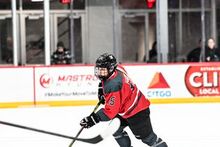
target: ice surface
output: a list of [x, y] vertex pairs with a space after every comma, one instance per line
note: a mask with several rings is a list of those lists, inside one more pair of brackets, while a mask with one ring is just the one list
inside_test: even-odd
[[[160, 105], [151, 105], [151, 119], [155, 133], [165, 140], [170, 147], [220, 147], [220, 104], [182, 104]], [[80, 106], [76, 107], [43, 107], [27, 108], [5, 109], [0, 109], [0, 120], [15, 123], [49, 131], [55, 132], [67, 135], [74, 136], [76, 135], [80, 128], [79, 123], [82, 118], [90, 114], [94, 107], [94, 106]], [[40, 147], [38, 146], [47, 147], [68, 147], [71, 140], [25, 130], [3, 125], [0, 124], [0, 147]], [[75, 142], [73, 146], [78, 147], [88, 147], [92, 146], [101, 147], [117, 147], [117, 144], [111, 135], [110, 137], [100, 143], [94, 145], [80, 142]], [[85, 129], [79, 137], [93, 137], [103, 130], [107, 123], [100, 123], [89, 129]], [[129, 134], [132, 141], [132, 145], [135, 147], [147, 147], [143, 143], [135, 138], [128, 128], [126, 129]]]

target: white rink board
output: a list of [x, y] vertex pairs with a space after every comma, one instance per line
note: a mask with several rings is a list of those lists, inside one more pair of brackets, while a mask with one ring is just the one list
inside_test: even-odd
[[[220, 104], [178, 104], [176, 105], [151, 105], [151, 118], [154, 130], [160, 136], [168, 143], [169, 147], [220, 147], [220, 117], [218, 117], [220, 112]], [[37, 108], [2, 109], [0, 112], [0, 120], [7, 121], [46, 130], [65, 134], [75, 136], [80, 128], [79, 123], [82, 117], [88, 115], [95, 106], [85, 106], [83, 107], [69, 107]], [[68, 147], [70, 140], [51, 136], [6, 126], [0, 125], [0, 147], [40, 147], [38, 146], [46, 147]], [[92, 146], [99, 147], [117, 147], [116, 141], [111, 137], [98, 144], [94, 145], [76, 142], [74, 146], [77, 147], [88, 147]], [[81, 137], [92, 137], [97, 135], [99, 131], [101, 131], [106, 124], [99, 124], [90, 129], [83, 131]], [[128, 130], [134, 147], [146, 147], [146, 145], [135, 139], [129, 130]]]
[[34, 94], [33, 73], [33, 69], [28, 67], [22, 68], [15, 68], [11, 67], [13, 68], [0, 68], [0, 86], [1, 90], [0, 95], [0, 102], [12, 102], [21, 101], [19, 102], [26, 101], [33, 101], [34, 99]]
[[[0, 67], [0, 84], [1, 90], [0, 99], [0, 103], [5, 104], [0, 106], [7, 108], [39, 104], [46, 105], [51, 105], [62, 106], [69, 105], [64, 102], [75, 102], [80, 100], [89, 102], [97, 100], [97, 92], [98, 80], [94, 75], [94, 65], [72, 65], [70, 66], [43, 66], [21, 67]], [[173, 64], [151, 65], [153, 64], [124, 65], [125, 69], [127, 69], [128, 74], [133, 81], [147, 98], [158, 103], [168, 103], [172, 101], [173, 103], [181, 101], [182, 103], [187, 102], [201, 101], [206, 102], [220, 102], [220, 65], [216, 63], [205, 63], [201, 64]]]

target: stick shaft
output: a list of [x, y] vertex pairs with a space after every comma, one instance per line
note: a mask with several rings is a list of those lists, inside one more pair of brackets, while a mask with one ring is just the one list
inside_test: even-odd
[[[100, 105], [101, 103], [100, 100], [90, 115], [95, 112], [98, 108]], [[80, 127], [82, 128], [80, 129], [75, 137], [76, 138], [78, 138], [82, 131], [83, 131], [84, 127]], [[72, 147], [72, 146], [76, 140], [77, 139], [73, 139], [71, 143], [70, 143], [68, 147]]]
[[5, 125], [19, 128], [33, 131], [42, 133], [51, 135], [70, 139], [76, 139], [73, 137], [57, 133], [52, 132], [39, 129], [34, 128], [21, 125], [16, 124], [3, 121], [0, 121], [0, 125], [1, 124]]
[[64, 138], [74, 140], [80, 141], [88, 143], [95, 144], [103, 140], [102, 136], [100, 135], [97, 136], [93, 138], [76, 138], [74, 137], [61, 134], [47, 131], [34, 128], [21, 125], [16, 124], [3, 121], [0, 121], [0, 124], [14, 127], [28, 130], [37, 132], [46, 134], [55, 136]]
[[[84, 127], [82, 127], [79, 131], [75, 137], [76, 138], [78, 138], [82, 131], [83, 131]], [[70, 142], [69, 147], [73, 147], [72, 146], [76, 140], [77, 139], [73, 139], [71, 143]]]

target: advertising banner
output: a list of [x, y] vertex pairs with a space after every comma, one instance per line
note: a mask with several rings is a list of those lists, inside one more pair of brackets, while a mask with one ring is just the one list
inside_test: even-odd
[[190, 66], [187, 70], [185, 76], [185, 80], [186, 86], [188, 90], [191, 94], [193, 96], [220, 96], [220, 66], [218, 65], [205, 65], [197, 66], [193, 65], [195, 66]]
[[94, 67], [92, 66], [66, 66], [64, 67], [43, 67], [35, 68], [35, 73], [36, 97], [36, 101], [64, 100], [97, 100], [97, 90], [98, 80], [94, 75]]
[[145, 95], [146, 97], [150, 99], [161, 98], [167, 99], [168, 98], [188, 98], [192, 97], [185, 85], [185, 79], [184, 81], [186, 71], [189, 66], [190, 65], [186, 65], [182, 64], [183, 65], [152, 65], [146, 66], [148, 65], [138, 66], [125, 66], [125, 69], [127, 69], [128, 73], [140, 89]]

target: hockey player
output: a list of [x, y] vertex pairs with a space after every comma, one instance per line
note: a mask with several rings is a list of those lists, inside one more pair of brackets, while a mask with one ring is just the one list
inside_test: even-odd
[[128, 126], [137, 139], [140, 139], [143, 143], [148, 145], [152, 147], [167, 147], [167, 144], [160, 138], [153, 131], [150, 119], [150, 112], [149, 108], [150, 102], [145, 97], [142, 93], [137, 87], [130, 79], [127, 75], [126, 71], [118, 65], [115, 57], [111, 54], [105, 53], [100, 56], [96, 61], [95, 70], [95, 75], [102, 81], [99, 85], [98, 96], [100, 101], [106, 105], [102, 108], [96, 113], [92, 113], [92, 115], [86, 117], [81, 120], [80, 125], [85, 128], [89, 128], [101, 121], [108, 121], [116, 117], [118, 117], [121, 121], [121, 125], [117, 132], [113, 135], [120, 147], [131, 147], [131, 141], [129, 137], [124, 128]]

